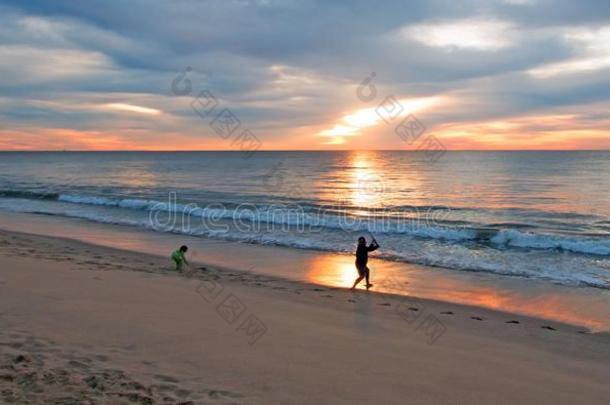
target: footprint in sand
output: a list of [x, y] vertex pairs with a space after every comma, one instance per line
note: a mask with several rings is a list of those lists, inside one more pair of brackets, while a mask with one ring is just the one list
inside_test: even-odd
[[90, 367], [89, 365], [77, 360], [70, 360], [68, 363], [68, 365], [77, 369], [85, 370], [89, 368]]
[[109, 393], [109, 395], [113, 395], [122, 398], [126, 399], [130, 402], [134, 403], [147, 404], [151, 403], [150, 404], [154, 403], [152, 399], [148, 396], [137, 393], [128, 393], [118, 392], [116, 393]]
[[391, 306], [391, 304], [389, 303], [381, 303], [377, 305], [384, 306]]
[[169, 383], [178, 383], [179, 381], [179, 380], [173, 377], [165, 375], [160, 374], [156, 374], [153, 376], [160, 380]]
[[548, 330], [555, 331], [556, 329], [550, 326], [546, 325], [540, 327], [543, 329], [547, 329]]
[[448, 315], [452, 315], [455, 313], [451, 311], [442, 311], [444, 312], [440, 312], [440, 314]]
[[520, 322], [516, 320], [509, 320], [511, 321], [507, 321], [504, 323], [511, 324], [519, 324]]
[[346, 301], [353, 303], [357, 302], [355, 301], [357, 300], [349, 299]]
[[412, 307], [407, 308], [411, 311], [419, 311], [419, 308], [413, 307]]
[[15, 364], [23, 363], [25, 362], [29, 363], [32, 361], [30, 357], [26, 355], [20, 354], [18, 354], [18, 355], [14, 357], [13, 362]]
[[209, 390], [208, 393], [209, 398], [216, 399], [220, 399], [224, 397], [231, 398], [240, 398], [241, 396], [239, 394], [224, 390]]
[[483, 318], [475, 316], [471, 317], [471, 319], [479, 321], [482, 321], [483, 319]]
[[582, 334], [590, 334], [590, 331], [584, 330], [580, 330], [578, 331], [577, 332], [577, 333]]

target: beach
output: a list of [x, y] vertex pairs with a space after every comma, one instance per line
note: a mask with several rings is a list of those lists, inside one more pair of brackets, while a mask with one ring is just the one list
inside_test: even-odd
[[607, 1], [503, 0], [490, 2], [404, 1], [375, 2], [258, 0], [105, 1], [101, 2], [3, 0], [0, 11], [0, 404], [99, 405], [291, 404], [532, 405], [610, 404], [610, 101], [603, 89], [610, 89], [610, 7]]
[[[262, 152], [247, 160], [232, 152], [157, 153], [113, 152], [105, 153], [3, 153], [0, 187], [0, 400], [7, 403], [274, 404], [332, 403], [437, 404], [520, 403], [606, 403], [610, 390], [610, 304], [608, 203], [604, 191], [607, 153], [452, 152], [434, 165], [409, 152]], [[375, 235], [382, 247], [369, 255], [373, 289], [348, 290], [357, 274], [354, 264], [355, 240]], [[185, 244], [190, 265], [178, 273], [169, 254]], [[575, 175], [556, 170], [571, 161]]]
[[193, 262], [192, 273], [176, 274], [165, 257], [111, 248], [72, 240], [6, 231], [0, 232], [1, 262], [0, 283], [2, 358], [0, 385], [4, 403], [163, 403], [415, 403], [606, 403], [610, 390], [606, 383], [610, 370], [610, 335], [586, 332], [582, 327], [477, 307], [411, 297], [348, 290]]

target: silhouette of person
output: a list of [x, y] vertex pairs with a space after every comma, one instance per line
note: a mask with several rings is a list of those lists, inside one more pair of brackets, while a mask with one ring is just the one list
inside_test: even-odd
[[188, 265], [188, 262], [184, 254], [188, 251], [188, 247], [183, 245], [179, 249], [175, 251], [171, 254], [171, 258], [174, 262], [176, 266], [176, 270], [178, 271], [182, 271], [184, 263]]
[[366, 239], [362, 236], [358, 238], [358, 243], [356, 253], [356, 259], [355, 264], [358, 271], [359, 276], [355, 281], [351, 289], [355, 289], [359, 282], [364, 278], [366, 279], [366, 286], [367, 290], [374, 285], [370, 284], [369, 277], [370, 271], [367, 265], [368, 259], [368, 252], [374, 251], [380, 247], [374, 237], [373, 237], [370, 245], [366, 246]]

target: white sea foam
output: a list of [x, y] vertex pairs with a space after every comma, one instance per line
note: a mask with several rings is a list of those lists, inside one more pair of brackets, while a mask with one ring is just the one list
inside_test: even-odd
[[498, 232], [491, 240], [494, 244], [513, 247], [536, 249], [559, 249], [579, 253], [597, 255], [610, 255], [610, 239], [599, 239], [573, 238], [528, 232], [523, 232], [515, 230], [505, 229]]

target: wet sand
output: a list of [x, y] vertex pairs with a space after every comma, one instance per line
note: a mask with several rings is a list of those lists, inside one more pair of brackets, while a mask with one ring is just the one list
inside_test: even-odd
[[0, 400], [9, 403], [217, 403], [450, 403], [605, 403], [610, 393], [606, 378], [610, 373], [610, 336], [606, 333], [591, 333], [581, 327], [477, 307], [411, 297], [349, 290], [194, 262], [187, 273], [179, 274], [170, 268], [166, 258], [73, 241], [0, 230]]
[[[98, 245], [166, 257], [178, 246], [185, 244], [190, 245], [189, 257], [212, 266], [249, 271], [257, 274], [334, 287], [350, 286], [356, 276], [353, 254], [341, 254], [264, 245], [249, 244], [168, 233], [156, 232], [120, 225], [96, 223], [80, 219], [0, 211], [0, 228], [14, 231], [51, 236], [57, 235]], [[582, 326], [593, 331], [610, 331], [610, 291], [591, 287], [571, 287], [558, 285], [542, 280], [503, 276], [488, 273], [439, 268], [377, 259], [373, 251], [370, 264], [375, 291], [476, 306]]]

